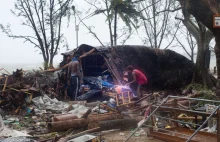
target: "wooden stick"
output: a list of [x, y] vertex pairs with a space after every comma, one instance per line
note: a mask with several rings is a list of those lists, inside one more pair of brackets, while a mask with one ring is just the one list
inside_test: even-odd
[[132, 112], [138, 111], [145, 108], [149, 106], [149, 104], [144, 106], [143, 106], [136, 109], [132, 110]]
[[20, 105], [15, 111], [16, 115], [18, 113], [21, 107]]
[[7, 75], [4, 86], [2, 91], [5, 91], [7, 85], [8, 77]]
[[124, 95], [123, 91], [121, 94], [122, 94], [122, 100], [123, 104], [125, 104]]
[[109, 109], [115, 112], [116, 112], [118, 111], [102, 103], [99, 104], [101, 105], [108, 108]]
[[118, 98], [118, 94], [116, 94], [116, 99], [117, 105], [118, 107], [119, 103], [118, 100], [119, 102]]
[[73, 135], [65, 138], [65, 139], [70, 140], [72, 139], [80, 136], [91, 132], [96, 131], [100, 129], [100, 127], [98, 127], [96, 128], [87, 130]]
[[143, 97], [134, 103], [136, 104], [147, 98], [151, 96], [153, 94], [148, 94], [147, 96]]
[[31, 103], [33, 96], [33, 94], [28, 92], [16, 89], [10, 87], [6, 87], [8, 88], [15, 91], [20, 92], [20, 91], [29, 95], [30, 95], [30, 102], [28, 103]]

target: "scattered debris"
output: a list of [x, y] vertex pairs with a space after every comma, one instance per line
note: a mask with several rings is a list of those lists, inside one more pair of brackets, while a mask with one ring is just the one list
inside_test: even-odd
[[[150, 140], [152, 136], [157, 138], [159, 135], [152, 135], [152, 131], [158, 134], [165, 131], [175, 130], [177, 127], [189, 131], [193, 131], [197, 130], [199, 126], [205, 122], [207, 117], [218, 107], [217, 103], [203, 103], [197, 98], [206, 99], [208, 93], [213, 94], [207, 91], [202, 91], [192, 87], [183, 91], [183, 94], [174, 92], [174, 96], [183, 95], [187, 97], [171, 97], [164, 102], [165, 98], [170, 95], [170, 91], [153, 91], [143, 92], [143, 97], [138, 99], [134, 94], [131, 88], [120, 84], [119, 72], [115, 69], [105, 68], [104, 71], [100, 67], [109, 61], [99, 55], [93, 55], [100, 58], [100, 64], [93, 72], [88, 69], [94, 68], [91, 64], [85, 65], [84, 63], [85, 76], [81, 85], [80, 94], [77, 98], [77, 101], [70, 101], [68, 95], [68, 86], [65, 82], [65, 71], [49, 72], [41, 71], [25, 72], [21, 69], [11, 74], [5, 74], [0, 77], [0, 113], [3, 117], [0, 116], [0, 141], [6, 142], [9, 141], [32, 141], [47, 142], [51, 141], [68, 142], [86, 141], [90, 140], [95, 141], [101, 141], [102, 133], [113, 130], [119, 130], [117, 134], [125, 139], [128, 135], [123, 131], [131, 131], [137, 139], [146, 136]], [[209, 132], [216, 135], [218, 129], [216, 115], [218, 114], [214, 114], [210, 116], [208, 125], [204, 125], [202, 131]], [[158, 112], [153, 117], [151, 113], [158, 109]], [[218, 99], [215, 95], [211, 95], [213, 100]], [[131, 129], [143, 127], [137, 131]], [[177, 136], [175, 132], [170, 136]], [[84, 60], [90, 60], [89, 56]], [[151, 117], [151, 121], [145, 121]], [[200, 111], [200, 116], [197, 112]]]

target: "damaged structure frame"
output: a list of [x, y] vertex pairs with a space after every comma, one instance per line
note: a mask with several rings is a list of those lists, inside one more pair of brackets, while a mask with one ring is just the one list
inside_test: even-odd
[[[66, 61], [68, 56], [73, 54], [77, 54], [81, 56], [81, 64], [84, 76], [92, 77], [97, 77], [106, 74], [110, 75], [114, 79], [114, 84], [123, 85], [123, 76], [125, 68], [129, 65], [131, 65], [136, 69], [140, 70], [142, 72], [147, 75], [148, 81], [148, 86], [159, 89], [168, 88], [173, 89], [180, 88], [189, 84], [193, 76], [195, 65], [194, 63], [185, 57], [169, 49], [163, 50], [151, 48], [150, 47], [134, 45], [108, 46], [102, 47], [104, 46], [94, 47], [89, 45], [83, 44], [78, 47], [78, 48], [66, 53], [62, 53], [63, 57], [63, 61]], [[59, 65], [62, 67], [62, 63]]]
[[[220, 101], [207, 100], [205, 99], [192, 98], [173, 96], [168, 96], [160, 104], [156, 106], [152, 106], [153, 110], [144, 120], [135, 130], [125, 141], [126, 142], [142, 127], [146, 127], [149, 128], [149, 135], [158, 139], [167, 141], [172, 142], [188, 142], [192, 141], [195, 142], [201, 141], [199, 142], [213, 141], [220, 142], [220, 109], [219, 111], [220, 105]], [[210, 103], [218, 103], [219, 105], [214, 108], [210, 113], [186, 109], [178, 108], [178, 100], [176, 99], [185, 99], [191, 101], [200, 101]], [[191, 114], [195, 115], [195, 119], [197, 119], [197, 115], [205, 116], [209, 116], [205, 120], [201, 125], [187, 122], [178, 120], [178, 116], [180, 113]], [[208, 122], [212, 117], [218, 118], [217, 119], [217, 134], [213, 134], [205, 132], [200, 131]], [[169, 121], [174, 122], [174, 127], [170, 128], [158, 128], [155, 123], [154, 119], [156, 119], [154, 117]], [[178, 123], [186, 124], [191, 125], [196, 125], [197, 127], [198, 128], [194, 131], [183, 128], [179, 128]], [[167, 111], [173, 113], [174, 113], [174, 118], [164, 117], [159, 116], [158, 113], [160, 111]], [[166, 103], [169, 99], [173, 99], [172, 108], [171, 106], [167, 107]], [[148, 125], [144, 124], [150, 120], [150, 124]]]

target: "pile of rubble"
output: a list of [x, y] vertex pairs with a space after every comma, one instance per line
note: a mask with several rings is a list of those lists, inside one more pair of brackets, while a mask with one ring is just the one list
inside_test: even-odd
[[[131, 89], [125, 86], [121, 86], [113, 85], [104, 78], [100, 77], [96, 78], [92, 77], [88, 77], [83, 79], [84, 84], [82, 85], [81, 94], [78, 98], [78, 101], [70, 101], [64, 97], [65, 93], [59, 78], [59, 73], [52, 73], [35, 71], [30, 73], [18, 70], [11, 75], [1, 75], [0, 80], [0, 141], [6, 142], [9, 141], [38, 141], [42, 142], [57, 141], [61, 142], [74, 141], [84, 141], [88, 140], [99, 141], [106, 139], [102, 137], [97, 136], [103, 136], [103, 132], [112, 130], [129, 131], [134, 132], [137, 137], [142, 135], [147, 137], [149, 133], [147, 127], [137, 132], [133, 128], [140, 128], [153, 110], [164, 110], [158, 114], [165, 115], [169, 109], [175, 108], [175, 110], [179, 110], [182, 112], [189, 112], [192, 108], [201, 109], [201, 107], [206, 105], [197, 100], [191, 100], [187, 98], [193, 98], [204, 97], [207, 92], [201, 92], [191, 88], [184, 91], [183, 94], [188, 97], [172, 98], [172, 97], [165, 101], [164, 100], [169, 95], [177, 95], [176, 92], [163, 91], [153, 92], [144, 92], [143, 98], [138, 100], [133, 94]], [[186, 122], [199, 121], [204, 122], [202, 119], [194, 118], [194, 114], [190, 112], [189, 115], [182, 113], [180, 115], [173, 114], [169, 114], [168, 121], [161, 120], [159, 116], [155, 117], [154, 129], [165, 129], [174, 128], [176, 122], [170, 122], [176, 119], [183, 120]], [[190, 125], [182, 125], [182, 122], [180, 127], [196, 129]], [[212, 127], [213, 130], [209, 129], [203, 131], [209, 131], [216, 132], [216, 127]], [[125, 133], [117, 133], [122, 137]], [[201, 111], [207, 111], [206, 108]], [[162, 101], [164, 104], [160, 106]]]
[[[37, 71], [31, 72], [25, 72], [21, 70], [18, 70], [11, 75], [4, 74], [0, 77], [0, 99], [1, 115], [3, 119], [0, 120], [1, 126], [0, 135], [1, 141], [13, 141], [17, 141], [21, 138], [24, 141], [34, 140], [47, 141], [57, 141], [62, 138], [64, 142], [88, 133], [115, 129], [128, 129], [137, 127], [137, 124], [140, 119], [135, 118], [133, 113], [131, 118], [127, 111], [131, 108], [127, 106], [136, 106], [132, 100], [133, 96], [133, 92], [129, 92], [129, 88], [113, 85], [102, 78], [83, 78], [84, 83], [81, 89], [82, 94], [78, 98], [79, 101], [71, 101], [65, 100], [63, 92], [59, 87], [59, 74], [55, 73], [41, 72]], [[125, 88], [123, 89], [119, 89], [122, 96], [114, 97], [117, 93], [114, 88]], [[73, 135], [73, 133], [82, 132], [78, 135]], [[121, 110], [126, 110], [125, 115]]]

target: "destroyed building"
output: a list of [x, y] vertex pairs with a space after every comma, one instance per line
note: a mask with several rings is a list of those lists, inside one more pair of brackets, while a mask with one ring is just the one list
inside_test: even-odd
[[[68, 52], [62, 53], [64, 62], [68, 56], [74, 53], [81, 55], [92, 50], [95, 51], [90, 54], [82, 59], [81, 63], [84, 76], [92, 76], [94, 77], [101, 76], [106, 73], [106, 69], [109, 71], [114, 81], [118, 84], [122, 84], [123, 76], [123, 72], [125, 68], [129, 65], [131, 65], [140, 70], [146, 74], [149, 81], [148, 86], [155, 88], [162, 89], [166, 88], [175, 89], [182, 87], [190, 83], [192, 78], [194, 69], [195, 67], [194, 63], [185, 57], [169, 49], [163, 50], [151, 48], [145, 46], [129, 45], [121, 45], [112, 47], [108, 46], [102, 47], [103, 46], [95, 47], [89, 45], [83, 44], [78, 47], [78, 48]], [[63, 65], [61, 62], [61, 66]]]

